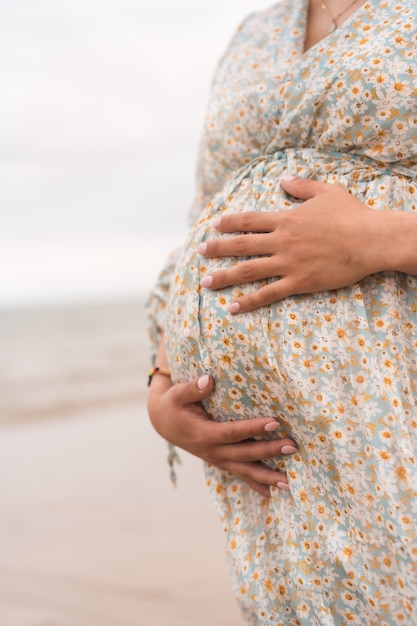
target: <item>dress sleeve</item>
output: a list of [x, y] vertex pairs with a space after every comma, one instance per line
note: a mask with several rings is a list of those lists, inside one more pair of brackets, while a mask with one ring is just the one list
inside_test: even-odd
[[[219, 61], [215, 70], [210, 89], [208, 104], [201, 137], [199, 147], [195, 180], [195, 189], [194, 200], [188, 214], [188, 222], [190, 226], [196, 221], [206, 205], [223, 186], [227, 178], [239, 164], [234, 162], [227, 154], [223, 159], [218, 156], [223, 154], [221, 147], [213, 138], [210, 127], [219, 107], [224, 99], [230, 80], [230, 64], [233, 65], [236, 49], [246, 45], [247, 27], [253, 22], [250, 14], [239, 27]], [[151, 357], [153, 365], [161, 334], [165, 326], [165, 316], [169, 291], [180, 249], [176, 249], [170, 254], [165, 265], [160, 274], [155, 285], [150, 294], [147, 302], [149, 323], [148, 327], [151, 344]]]
[[180, 252], [180, 247], [170, 253], [165, 265], [160, 273], [156, 283], [150, 293], [146, 305], [148, 309], [148, 332], [151, 349], [151, 361], [153, 367], [155, 364], [156, 354], [160, 340], [161, 335], [165, 327], [165, 322], [166, 310], [170, 286], [178, 257]]

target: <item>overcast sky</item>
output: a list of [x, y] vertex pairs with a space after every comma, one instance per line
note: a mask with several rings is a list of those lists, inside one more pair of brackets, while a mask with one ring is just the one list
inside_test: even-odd
[[216, 63], [241, 19], [250, 12], [272, 3], [259, 0], [35, 0], [2, 0], [0, 7], [0, 74], [1, 78], [0, 117], [0, 306], [84, 299], [141, 295], [151, 286], [168, 250], [185, 235], [187, 210], [192, 200], [196, 152], [210, 83]]

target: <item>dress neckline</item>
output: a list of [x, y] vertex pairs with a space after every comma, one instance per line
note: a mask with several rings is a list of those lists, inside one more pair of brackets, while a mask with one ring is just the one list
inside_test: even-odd
[[309, 0], [300, 0], [300, 4], [299, 6], [301, 19], [299, 26], [301, 32], [300, 51], [301, 56], [304, 57], [308, 56], [310, 52], [319, 47], [325, 45], [327, 41], [331, 41], [335, 37], [341, 36], [344, 32], [354, 20], [361, 16], [361, 14], [373, 4], [375, 0], [367, 0], [361, 5], [350, 15], [346, 19], [342, 21], [338, 28], [332, 31], [312, 45], [309, 48], [305, 49], [305, 44], [307, 28], [307, 21]]

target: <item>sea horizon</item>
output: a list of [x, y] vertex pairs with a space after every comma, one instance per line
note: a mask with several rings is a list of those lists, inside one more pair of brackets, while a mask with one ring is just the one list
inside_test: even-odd
[[144, 406], [147, 376], [150, 365], [150, 351], [147, 330], [147, 313], [144, 296], [126, 299], [111, 299], [99, 301], [89, 301], [45, 303], [0, 310], [0, 426], [14, 425], [35, 420], [55, 419], [76, 414], [130, 405]]

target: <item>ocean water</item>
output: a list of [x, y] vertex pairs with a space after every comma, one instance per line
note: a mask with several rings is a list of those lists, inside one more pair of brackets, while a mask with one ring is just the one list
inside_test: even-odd
[[237, 626], [241, 620], [227, 579], [223, 551], [223, 533], [207, 491], [201, 461], [181, 452], [182, 464], [178, 471], [178, 489], [174, 488], [169, 478], [166, 443], [154, 433], [146, 414], [145, 401], [148, 366], [148, 350], [143, 302], [136, 300], [8, 311], [0, 313], [0, 622], [1, 626], [213, 626]]
[[146, 312], [143, 300], [136, 300], [66, 306], [27, 308], [0, 312], [0, 425], [23, 423], [34, 420], [52, 419], [130, 405], [140, 407], [144, 406], [149, 360], [149, 350], [146, 323]]

